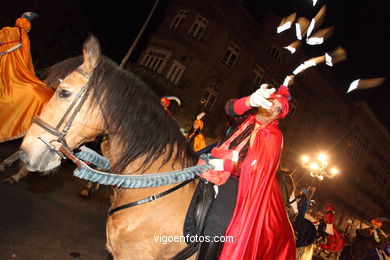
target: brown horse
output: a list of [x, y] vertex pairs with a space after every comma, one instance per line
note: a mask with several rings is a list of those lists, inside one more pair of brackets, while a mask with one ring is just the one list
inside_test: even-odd
[[[61, 165], [61, 154], [55, 149], [65, 144], [71, 149], [75, 149], [85, 142], [104, 132], [109, 134], [110, 142], [110, 163], [112, 172], [123, 174], [141, 174], [170, 171], [192, 166], [196, 163], [197, 157], [179, 130], [178, 126], [161, 107], [159, 100], [152, 90], [134, 75], [121, 69], [108, 58], [102, 55], [98, 40], [91, 35], [84, 44], [83, 53], [83, 63], [67, 75], [59, 85], [55, 94], [47, 104], [39, 119], [30, 128], [23, 141], [19, 155], [30, 171], [49, 171]], [[163, 243], [159, 242], [160, 236], [183, 236], [183, 224], [190, 201], [196, 187], [196, 180], [166, 196], [145, 204], [119, 211], [108, 217], [106, 228], [107, 238], [107, 247], [115, 259], [166, 259], [173, 256], [186, 246], [184, 241]], [[172, 184], [160, 187], [133, 189], [113, 188], [110, 207], [114, 208], [164, 191], [176, 185]]]

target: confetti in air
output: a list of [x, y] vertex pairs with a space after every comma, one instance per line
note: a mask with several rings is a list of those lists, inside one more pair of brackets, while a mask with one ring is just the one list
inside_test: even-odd
[[277, 28], [277, 33], [280, 33], [291, 28], [292, 23], [294, 22], [296, 17], [296, 13], [293, 13], [287, 17], [283, 18], [281, 22]]
[[284, 47], [286, 49], [291, 52], [291, 54], [295, 53], [296, 49], [301, 45], [301, 42], [298, 40], [292, 43], [288, 46]]
[[302, 40], [302, 38], [306, 35], [309, 25], [309, 20], [303, 17], [300, 17], [295, 24], [296, 32], [296, 36], [298, 40]]
[[314, 33], [312, 37], [306, 39], [306, 43], [310, 45], [317, 45], [321, 44], [328, 38], [333, 34], [334, 30], [334, 26], [331, 26], [333, 27], [323, 29], [318, 31]]
[[359, 89], [357, 90], [371, 88], [376, 87], [383, 84], [383, 83], [385, 79], [384, 77], [381, 78], [363, 79], [358, 79], [354, 81], [351, 83], [347, 92], [348, 93], [354, 90]]
[[309, 37], [313, 31], [314, 31], [319, 28], [322, 24], [325, 18], [326, 10], [326, 5], [324, 5], [319, 11], [316, 15], [311, 21], [307, 32], [307, 37]]

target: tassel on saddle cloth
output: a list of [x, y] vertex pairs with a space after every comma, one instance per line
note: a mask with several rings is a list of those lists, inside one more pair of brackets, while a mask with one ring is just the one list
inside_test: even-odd
[[207, 161], [211, 159], [209, 154], [202, 154], [200, 157], [207, 163], [204, 165], [196, 165], [185, 169], [159, 173], [136, 175], [123, 175], [101, 171], [93, 169], [87, 165], [84, 161], [90, 162], [100, 168], [108, 171], [110, 167], [109, 159], [84, 146], [80, 148], [81, 152], [76, 153], [76, 157], [81, 160], [80, 162], [80, 166], [74, 170], [73, 175], [79, 178], [105, 185], [111, 185], [123, 188], [142, 188], [155, 187], [177, 183], [192, 179], [201, 174], [205, 171], [214, 168]]

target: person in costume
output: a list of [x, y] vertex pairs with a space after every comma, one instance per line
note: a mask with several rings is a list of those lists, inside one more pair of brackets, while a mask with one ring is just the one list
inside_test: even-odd
[[204, 122], [201, 120], [205, 114], [206, 113], [202, 113], [198, 115], [196, 120], [194, 120], [193, 124], [186, 136], [189, 140], [194, 151], [197, 152], [201, 150], [206, 147], [205, 138], [202, 132], [202, 131], [204, 127]]
[[[32, 119], [35, 115], [40, 114], [44, 106], [54, 93], [54, 90], [48, 86], [36, 77], [30, 52], [30, 42], [28, 34], [31, 28], [31, 21], [38, 16], [32, 12], [26, 12], [21, 17], [16, 20], [14, 27], [5, 27], [0, 30], [0, 122], [0, 143], [19, 138], [24, 136], [25, 132], [29, 129]], [[2, 171], [18, 159], [18, 153], [15, 153], [0, 164], [0, 171]], [[23, 166], [12, 182], [17, 181], [29, 172]]]
[[17, 19], [14, 27], [5, 27], [0, 30], [0, 121], [2, 122], [0, 126], [0, 142], [2, 142], [22, 137], [29, 128], [33, 117], [41, 112], [44, 106], [55, 92], [39, 79], [35, 74], [32, 59], [30, 52], [30, 42], [28, 34], [31, 28], [31, 22], [37, 15], [31, 12], [27, 12]]
[[172, 116], [172, 114], [170, 110], [169, 109], [170, 104], [171, 106], [171, 102], [172, 100], [176, 102], [180, 107], [181, 103], [181, 102], [179, 98], [175, 96], [165, 96], [160, 99], [160, 103], [165, 111], [169, 114], [168, 115]]
[[312, 246], [315, 241], [317, 237], [317, 232], [315, 227], [313, 223], [309, 220], [305, 218], [305, 214], [309, 211], [309, 204], [307, 196], [308, 192], [308, 188], [302, 187], [299, 192], [299, 193], [295, 199], [297, 203], [298, 214], [294, 217], [293, 226], [295, 233], [296, 239], [297, 255], [297, 259], [312, 259], [313, 250]]
[[326, 237], [327, 233], [325, 232], [326, 226], [326, 224], [323, 213], [321, 212], [317, 212], [317, 216], [316, 217], [317, 221], [313, 224], [317, 225], [317, 240], [322, 243], [326, 243]]
[[327, 234], [327, 242], [325, 243], [320, 243], [319, 245], [321, 248], [330, 252], [340, 252], [343, 248], [345, 245], [345, 240], [344, 238], [333, 224], [335, 219], [335, 212], [333, 208], [332, 204], [327, 204], [325, 208], [326, 214], [325, 213], [325, 218], [326, 226], [325, 231]]
[[230, 132], [210, 154], [216, 158], [209, 161], [215, 168], [202, 174], [201, 177], [218, 185], [218, 194], [209, 211], [205, 222], [204, 235], [214, 238], [225, 235], [234, 239], [223, 243], [214, 240], [202, 243], [198, 259], [227, 259], [244, 260], [257, 259], [287, 260], [295, 259], [296, 255], [295, 239], [292, 227], [289, 221], [276, 178], [276, 174], [279, 164], [283, 142], [283, 137], [278, 125], [278, 121], [286, 116], [289, 110], [288, 100], [290, 95], [287, 87], [281, 86], [275, 94], [275, 89], [269, 89], [267, 84], [262, 84], [259, 89], [250, 96], [228, 101], [225, 107], [228, 116], [241, 116], [250, 110], [254, 111], [247, 118], [243, 117], [241, 124]]
[[375, 248], [371, 248], [369, 252], [368, 253], [369, 256], [373, 256], [372, 257], [368, 259], [381, 259], [379, 258], [375, 258], [379, 255], [383, 256], [387, 253], [385, 252], [389, 253], [389, 237], [381, 228], [383, 224], [382, 225], [382, 221], [379, 217], [370, 221], [370, 225], [368, 228], [362, 229], [358, 231], [360, 235], [364, 237], [368, 237], [372, 238], [375, 242]]

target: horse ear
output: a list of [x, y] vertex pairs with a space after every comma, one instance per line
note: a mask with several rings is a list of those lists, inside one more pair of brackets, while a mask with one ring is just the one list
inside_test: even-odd
[[88, 38], [84, 43], [83, 50], [83, 54], [84, 62], [82, 66], [84, 71], [89, 74], [91, 74], [93, 70], [97, 65], [101, 57], [101, 53], [100, 44], [96, 37], [94, 37], [91, 33]]

